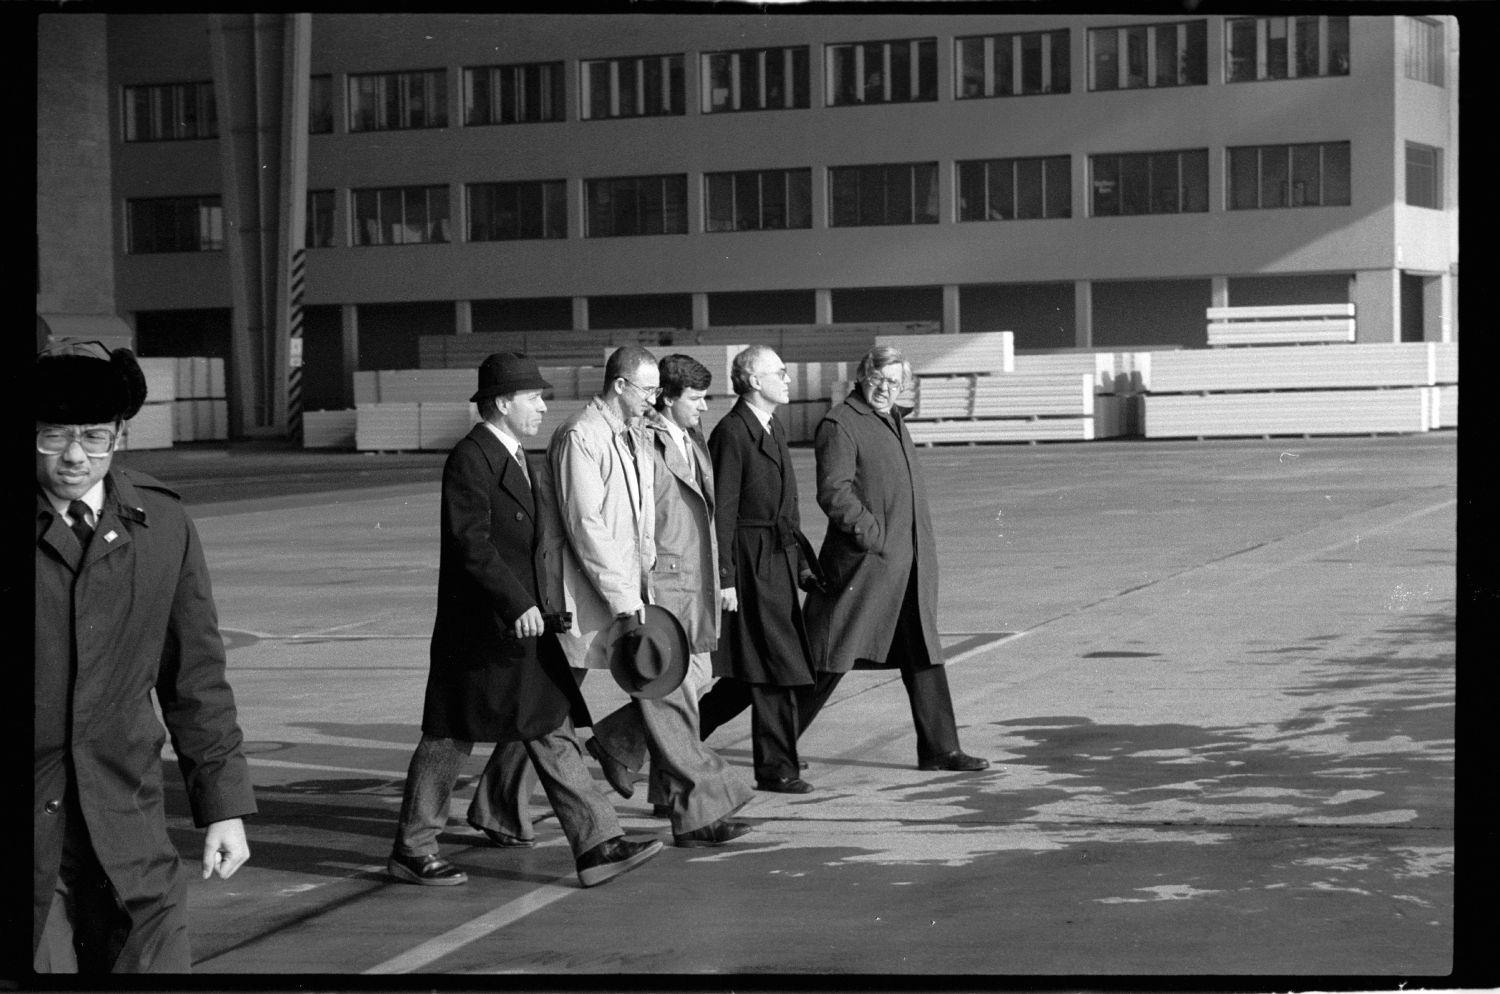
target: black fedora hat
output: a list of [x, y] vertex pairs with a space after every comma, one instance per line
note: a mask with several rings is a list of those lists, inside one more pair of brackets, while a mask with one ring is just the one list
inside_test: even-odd
[[134, 354], [128, 347], [109, 351], [102, 343], [67, 342], [44, 350], [37, 355], [34, 384], [35, 420], [56, 424], [103, 424], [117, 420], [128, 421], [138, 413], [147, 396], [146, 379]]
[[687, 635], [680, 622], [672, 612], [658, 605], [647, 604], [644, 609], [645, 623], [641, 623], [635, 613], [616, 620], [604, 634], [611, 673], [619, 686], [634, 698], [659, 699], [677, 689], [686, 677], [690, 655]]
[[476, 403], [485, 398], [527, 390], [544, 390], [553, 386], [541, 377], [537, 363], [526, 355], [499, 351], [488, 356], [478, 368], [478, 389], [469, 401]]

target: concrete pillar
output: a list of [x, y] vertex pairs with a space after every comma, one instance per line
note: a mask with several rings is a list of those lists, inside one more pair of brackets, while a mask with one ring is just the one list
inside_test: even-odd
[[572, 300], [572, 325], [574, 330], [589, 330], [589, 319], [588, 298], [584, 296], [574, 296]]
[[1075, 336], [1075, 346], [1081, 348], [1091, 348], [1093, 343], [1092, 322], [1092, 281], [1078, 280], [1074, 284]]
[[693, 330], [703, 330], [710, 327], [709, 299], [707, 292], [695, 292], [691, 294], [692, 326]]
[[1229, 298], [1229, 281], [1227, 277], [1216, 276], [1211, 278], [1211, 297], [1210, 306], [1216, 308], [1231, 306]]
[[354, 395], [354, 374], [358, 367], [359, 343], [358, 325], [358, 306], [354, 304], [343, 304], [340, 309], [341, 321], [341, 388], [344, 396], [352, 403]]
[[826, 289], [815, 289], [814, 294], [815, 311], [814, 324], [833, 324], [832, 290]]
[[1359, 270], [1355, 275], [1352, 299], [1355, 306], [1356, 342], [1400, 342], [1400, 273], [1395, 269], [1376, 270]]
[[472, 301], [465, 299], [461, 299], [454, 302], [455, 312], [455, 334], [471, 334], [473, 330], [472, 321]]
[[962, 331], [960, 308], [960, 299], [959, 286], [955, 284], [945, 284], [942, 289], [943, 295], [943, 316], [940, 331], [944, 333], [957, 333]]

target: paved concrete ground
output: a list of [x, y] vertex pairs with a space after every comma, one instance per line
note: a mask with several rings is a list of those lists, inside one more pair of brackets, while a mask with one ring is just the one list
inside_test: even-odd
[[[641, 798], [614, 801], [629, 834], [662, 837], [669, 847], [645, 868], [595, 890], [577, 887], [566, 845], [550, 814], [539, 825], [539, 847], [521, 852], [490, 850], [462, 823], [469, 781], [461, 787], [443, 849], [471, 874], [464, 888], [416, 888], [383, 877], [407, 760], [417, 739], [437, 569], [437, 456], [328, 455], [245, 446], [134, 453], [125, 460], [182, 485], [206, 545], [262, 810], [250, 823], [253, 859], [231, 882], [192, 882], [195, 969], [201, 974], [592, 974], [631, 986], [673, 975], [738, 975], [736, 986], [787, 982], [794, 975], [843, 975], [845, 981], [1072, 977], [1080, 989], [1111, 978], [1277, 978], [1282, 989], [1428, 978], [1433, 987], [1454, 967], [1457, 434], [1441, 435], [1219, 442], [1110, 442], [922, 450], [943, 566], [940, 618], [964, 747], [996, 764], [979, 775], [918, 772], [907, 700], [894, 673], [854, 672], [802, 740], [816, 792], [800, 797], [758, 794], [742, 813], [756, 831], [721, 850], [677, 850]], [[741, 716], [710, 742], [750, 780], [748, 722]], [[794, 452], [809, 535], [821, 538], [810, 449]], [[597, 716], [623, 698], [597, 673], [584, 686]], [[199, 839], [179, 813], [173, 835], [190, 855]]]

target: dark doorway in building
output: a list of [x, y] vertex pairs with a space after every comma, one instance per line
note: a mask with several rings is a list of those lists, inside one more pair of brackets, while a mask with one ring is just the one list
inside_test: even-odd
[[588, 322], [590, 329], [616, 329], [661, 328], [687, 329], [692, 327], [692, 302], [689, 294], [642, 294], [638, 295], [613, 295], [590, 297], [588, 301]]
[[763, 291], [709, 293], [709, 326], [781, 325], [788, 324], [813, 324], [816, 320], [815, 292], [811, 290]]
[[1227, 282], [1228, 306], [1279, 306], [1313, 304], [1348, 303], [1351, 298], [1352, 273], [1328, 273], [1322, 274], [1259, 276], [1230, 278]]
[[1066, 348], [1076, 345], [1074, 285], [1070, 282], [963, 285], [959, 289], [960, 331], [969, 332], [1012, 331], [1015, 349]]
[[303, 307], [303, 351], [302, 386], [303, 410], [342, 410], [353, 406], [352, 385], [344, 375], [341, 310], [336, 304]]
[[358, 370], [420, 369], [419, 340], [423, 335], [453, 335], [455, 330], [454, 306], [449, 302], [419, 302], [411, 303], [362, 304], [358, 308]]
[[1207, 343], [1206, 312], [1211, 303], [1211, 281], [1204, 280], [1185, 280], [1098, 281], [1092, 284], [1093, 317], [1092, 326], [1092, 345], [1097, 348], [1168, 346], [1205, 347]]
[[1420, 275], [1404, 272], [1400, 273], [1400, 342], [1419, 342], [1425, 340], [1424, 297], [1426, 279]]
[[135, 313], [136, 351], [142, 357], [214, 357], [226, 360], [226, 373], [231, 354], [231, 333], [232, 311], [226, 308], [167, 311], [143, 311]]
[[572, 328], [573, 318], [571, 297], [550, 297], [546, 298], [525, 298], [476, 300], [471, 303], [471, 330], [476, 333], [552, 330], [567, 330]]
[[831, 292], [832, 314], [834, 323], [865, 323], [930, 321], [941, 322], [943, 315], [942, 287], [938, 286], [917, 286], [913, 287], [889, 287], [846, 289], [836, 289]]

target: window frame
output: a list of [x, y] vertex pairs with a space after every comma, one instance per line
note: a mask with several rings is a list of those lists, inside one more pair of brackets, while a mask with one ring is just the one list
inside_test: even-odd
[[[941, 206], [940, 171], [938, 161], [862, 164], [827, 167], [827, 224], [828, 228], [881, 227], [939, 223]], [[925, 205], [919, 208], [918, 169], [923, 170], [930, 184], [927, 194], [930, 212]], [[879, 199], [881, 220], [866, 220], [865, 211]], [[839, 220], [842, 205], [853, 204], [855, 221]], [[909, 219], [890, 219], [904, 201]], [[840, 179], [851, 178], [855, 181], [853, 191], [839, 189]], [[903, 184], [892, 171], [905, 171], [907, 175]], [[879, 185], [867, 188], [867, 182], [875, 179], [878, 169]]]
[[[222, 196], [218, 194], [131, 198], [126, 200], [126, 255], [152, 255], [173, 253], [222, 251], [225, 247]], [[138, 210], [150, 205], [163, 206], [174, 205], [172, 216], [167, 218], [152, 217], [151, 247], [142, 247], [139, 243], [144, 236]], [[188, 246], [185, 239], [168, 244], [155, 237], [156, 227], [163, 219], [169, 223], [177, 237], [190, 228], [194, 230], [196, 245]], [[189, 221], [185, 208], [190, 209], [195, 216]]]
[[[1435, 210], [1444, 210], [1443, 148], [1407, 140], [1404, 144], [1403, 202], [1409, 206]], [[1419, 193], [1423, 192], [1416, 184], [1421, 183], [1424, 176], [1428, 182], [1424, 184], [1430, 194], [1430, 203], [1413, 198], [1414, 187]], [[1430, 153], [1430, 162], [1417, 164], [1416, 169], [1421, 170], [1414, 175], [1413, 152]]]
[[[557, 123], [567, 121], [566, 62], [559, 60], [519, 63], [503, 63], [463, 67], [461, 78], [463, 127], [473, 127]], [[530, 81], [526, 72], [535, 70], [539, 80], [536, 86], [539, 117], [524, 116], [528, 106]], [[485, 119], [476, 119], [481, 74], [483, 74]], [[504, 119], [507, 107], [511, 109], [512, 119]], [[539, 82], [543, 73], [549, 78], [544, 82]]]
[[[684, 55], [679, 52], [578, 60], [578, 120], [583, 121], [619, 120], [646, 117], [686, 116], [686, 84]], [[661, 90], [657, 95], [657, 109], [653, 110], [649, 98], [651, 81], [648, 67], [651, 60], [656, 60]], [[593, 103], [600, 84], [597, 78], [601, 67], [604, 71], [604, 95], [609, 105], [607, 113], [593, 113]], [[637, 109], [631, 113], [622, 109], [627, 98]], [[628, 87], [623, 85], [627, 77], [625, 70], [627, 64], [631, 66]]]
[[[305, 224], [304, 248], [325, 248], [336, 247], [337, 242], [336, 215], [336, 190], [331, 189], [311, 189], [307, 191], [307, 204]], [[321, 231], [326, 231], [326, 239], [319, 239], [316, 235]]]
[[[811, 45], [793, 45], [700, 52], [699, 65], [700, 112], [704, 114], [743, 113], [758, 111], [810, 109], [811, 105]], [[724, 106], [714, 106], [714, 72], [713, 59], [729, 59], [729, 77]], [[781, 105], [772, 104], [768, 70], [772, 55], [780, 55], [783, 91]], [[745, 77], [752, 75], [746, 72], [744, 66], [746, 56], [755, 56], [756, 71], [753, 75], [756, 92], [761, 101], [759, 106], [745, 105], [743, 99]]]
[[[937, 69], [937, 36], [913, 38], [881, 39], [856, 42], [827, 43], [824, 47], [824, 98], [826, 107], [840, 107], [935, 102], [938, 98]], [[893, 80], [895, 75], [896, 49], [891, 46], [906, 46], [906, 98], [896, 98]], [[869, 54], [876, 46], [880, 46], [880, 67], [878, 71], [880, 92], [877, 99], [870, 98], [872, 72], [864, 68]], [[846, 51], [852, 56], [850, 86], [842, 87], [838, 78], [841, 63], [845, 61], [840, 55]], [[845, 89], [852, 98], [857, 92], [857, 99], [841, 99], [840, 95]]]
[[[1122, 152], [1095, 153], [1088, 156], [1089, 218], [1208, 213], [1208, 149], [1204, 147]], [[1174, 156], [1176, 173], [1172, 196], [1177, 206], [1173, 211], [1152, 209], [1160, 202], [1161, 188], [1153, 178], [1163, 156]], [[1119, 208], [1108, 212], [1100, 212], [1101, 170], [1105, 166], [1112, 167], [1114, 188], [1111, 193]], [[1189, 178], [1185, 167], [1189, 158], [1202, 171]], [[1146, 209], [1126, 209], [1128, 195], [1135, 204], [1145, 203]], [[1189, 206], [1190, 201], [1202, 206]], [[1142, 182], [1144, 188], [1134, 185]]]
[[[1002, 157], [985, 159], [959, 160], [954, 163], [955, 200], [954, 204], [955, 220], [959, 223], [1023, 220], [1063, 220], [1072, 218], [1072, 155], [1064, 154], [1049, 156]], [[1022, 164], [1039, 164], [1040, 172], [1037, 196], [1042, 209], [1039, 214], [1023, 217], [1020, 210], [1022, 191]], [[983, 197], [978, 216], [964, 216], [975, 213], [972, 207], [965, 206], [965, 188], [979, 190]], [[997, 205], [992, 203], [997, 187], [1010, 189], [1008, 214], [1003, 209], [997, 217]], [[1052, 213], [1053, 191], [1060, 185], [1066, 197], [1066, 213]], [[1003, 187], [999, 178], [991, 179], [991, 173], [1001, 166], [1008, 167], [1008, 182]], [[983, 167], [977, 184], [965, 178], [965, 167]], [[1060, 181], [1054, 169], [1060, 162], [1064, 171]]]
[[[128, 144], [168, 141], [209, 140], [219, 138], [215, 88], [212, 79], [180, 82], [125, 85], [121, 87], [121, 137]], [[192, 107], [191, 133], [178, 133], [188, 131], [187, 108]], [[145, 111], [145, 134], [141, 128], [141, 110]], [[141, 107], [141, 98], [145, 98], [146, 106]]]
[[[781, 169], [723, 171], [703, 174], [703, 232], [717, 234], [751, 231], [806, 230], [812, 228], [812, 167], [790, 167]], [[767, 215], [767, 180], [780, 178], [781, 224], [767, 225], [763, 223]], [[753, 178], [754, 184], [755, 224], [740, 224], [742, 212], [743, 189]], [[727, 181], [728, 187], [728, 211], [718, 210], [722, 205], [716, 202], [716, 188], [722, 189]], [[727, 226], [722, 226], [718, 218], [727, 216]], [[794, 185], [800, 179], [800, 189], [794, 189]], [[792, 223], [798, 218], [805, 223]], [[793, 216], [799, 206], [801, 211]]]
[[1446, 85], [1446, 35], [1444, 23], [1438, 19], [1414, 15], [1406, 15], [1406, 42], [1403, 54], [1403, 71], [1406, 78], [1441, 87]]
[[[354, 188], [349, 190], [350, 247], [385, 247], [430, 244], [450, 244], [452, 219], [451, 196], [447, 183], [403, 186]], [[389, 220], [384, 217], [384, 209], [393, 195], [399, 195], [401, 212], [400, 220]], [[373, 219], [361, 211], [361, 199], [372, 196], [377, 210]], [[366, 240], [367, 223], [373, 220], [380, 235], [379, 240]], [[433, 194], [441, 192], [443, 212], [441, 216], [434, 216]], [[423, 198], [421, 216], [417, 217], [412, 200], [419, 193]], [[421, 226], [424, 237], [408, 238], [407, 234], [415, 226]], [[389, 231], [399, 230], [403, 233], [399, 239], [387, 236]]]
[[[1060, 28], [1042, 31], [1015, 32], [962, 36], [954, 38], [954, 100], [988, 99], [1019, 96], [1066, 94], [1071, 92], [1071, 28]], [[1040, 74], [1037, 89], [1026, 90], [1026, 39], [1041, 39], [1037, 70]], [[966, 93], [965, 71], [967, 67], [966, 43], [979, 42], [978, 92]], [[1005, 74], [1000, 71], [1002, 44], [1005, 54]], [[1060, 50], [1062, 56], [1060, 69], [1057, 54]], [[1002, 88], [1002, 76], [1009, 76]]]
[[[1225, 159], [1225, 210], [1240, 211], [1314, 207], [1348, 207], [1352, 203], [1351, 142], [1344, 141], [1284, 143], [1227, 147]], [[1298, 204], [1296, 193], [1300, 172], [1297, 166], [1298, 151], [1317, 150], [1317, 174], [1318, 190], [1316, 200], [1307, 199]], [[1276, 154], [1285, 160], [1285, 195], [1273, 203], [1266, 203], [1267, 156]], [[1344, 200], [1329, 198], [1330, 155], [1336, 155], [1339, 149], [1343, 150], [1342, 165], [1344, 184]], [[1236, 160], [1244, 161], [1244, 154], [1254, 152], [1253, 173], [1254, 203], [1248, 203], [1247, 190], [1239, 185], [1242, 181], [1236, 178]]]
[[[1203, 17], [1146, 23], [1092, 27], [1085, 36], [1088, 92], [1104, 92], [1144, 89], [1161, 89], [1208, 85], [1208, 20]], [[1170, 79], [1162, 76], [1161, 54], [1167, 29], [1171, 29], [1172, 49], [1178, 64], [1177, 72]], [[1106, 82], [1100, 64], [1104, 39], [1109, 39], [1114, 77]], [[1132, 66], [1137, 64], [1140, 72], [1132, 74]], [[1196, 61], [1189, 65], [1190, 56]], [[1141, 82], [1131, 83], [1137, 77]]]
[[[1291, 79], [1334, 78], [1349, 75], [1351, 59], [1348, 15], [1279, 15], [1226, 16], [1224, 20], [1222, 81], [1232, 84]], [[1317, 72], [1303, 72], [1306, 51], [1301, 41], [1304, 31], [1310, 24], [1315, 25], [1318, 56]], [[1285, 28], [1283, 74], [1271, 74], [1273, 49], [1270, 44], [1272, 28]], [[1254, 53], [1239, 52], [1240, 40], [1236, 38], [1237, 32], [1254, 44]], [[1281, 26], [1271, 22], [1285, 22]]]
[[313, 74], [309, 76], [308, 109], [308, 134], [330, 134], [334, 132], [333, 83], [333, 74]]
[[[585, 178], [583, 182], [584, 206], [584, 238], [644, 237], [688, 234], [687, 173], [662, 173], [652, 174]], [[637, 230], [617, 231], [615, 222], [620, 216], [620, 208], [614, 201], [620, 196], [628, 196]], [[653, 202], [658, 205], [661, 230], [646, 230]], [[596, 211], [607, 211], [610, 220], [609, 231], [598, 230]], [[600, 200], [599, 193], [604, 192], [598, 184], [609, 184], [607, 203]], [[659, 185], [653, 190], [643, 185], [653, 181]], [[679, 223], [669, 227], [668, 222], [675, 218]], [[627, 192], [623, 186], [632, 183], [632, 188]]]
[[[567, 180], [557, 179], [476, 182], [464, 184], [465, 217], [464, 238], [471, 243], [566, 239], [568, 235]], [[480, 212], [477, 195], [482, 191], [485, 198], [501, 192], [514, 194], [514, 220], [508, 232], [494, 221], [493, 211], [500, 205], [490, 203], [491, 215], [486, 224], [486, 234], [481, 237], [476, 234]], [[526, 234], [522, 221], [529, 206], [534, 209], [540, 220], [540, 234]], [[529, 195], [535, 202], [529, 205], [522, 199]]]
[[[349, 132], [362, 134], [393, 131], [447, 128], [449, 121], [447, 68], [349, 73], [346, 84]], [[370, 110], [366, 113], [361, 90], [367, 80], [370, 84]], [[420, 104], [414, 101], [414, 84], [420, 81], [422, 90]], [[422, 111], [422, 123], [410, 123], [417, 106]], [[397, 123], [388, 122], [393, 113]], [[440, 93], [433, 94], [434, 83]]]

